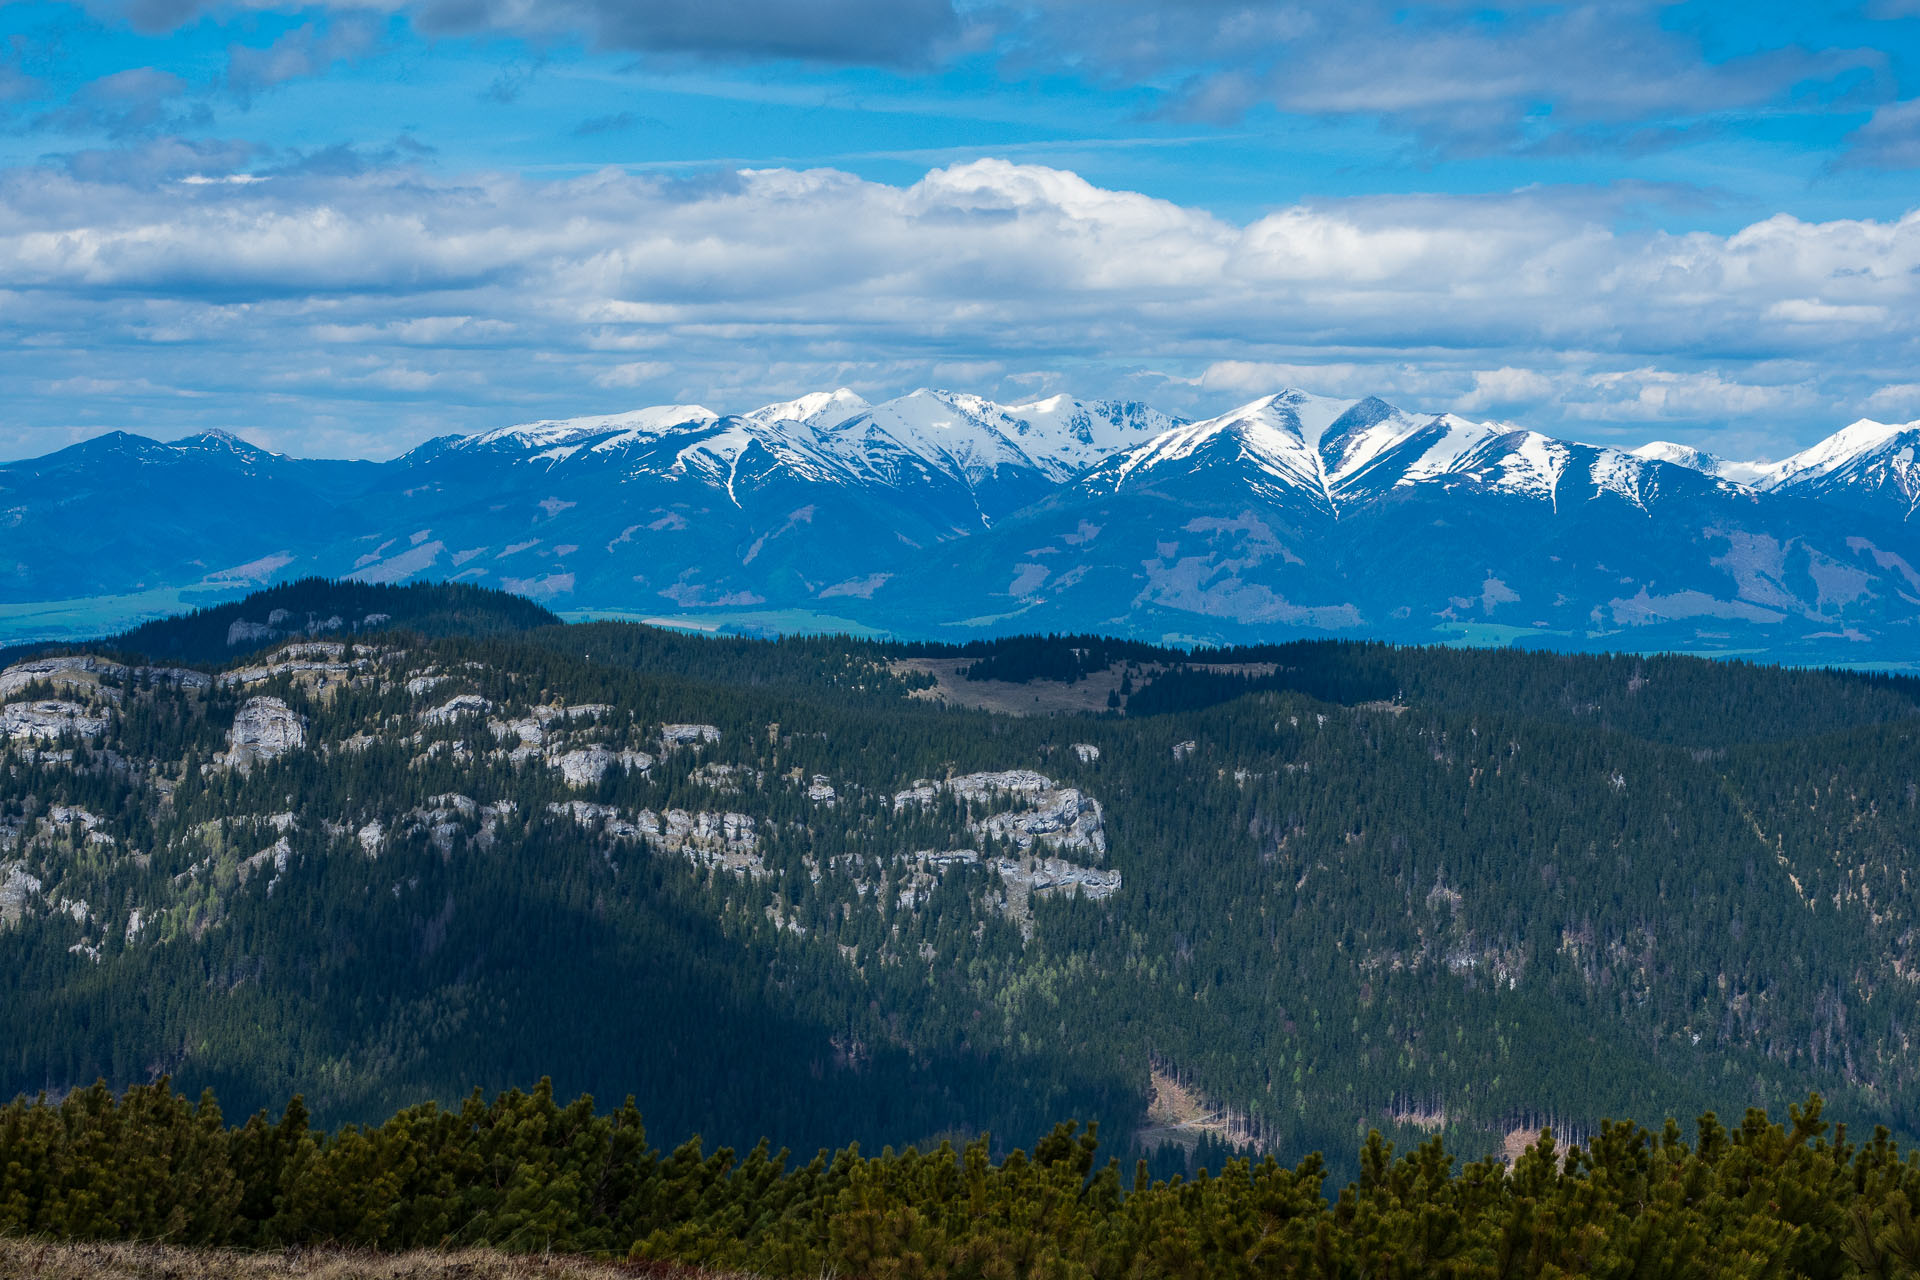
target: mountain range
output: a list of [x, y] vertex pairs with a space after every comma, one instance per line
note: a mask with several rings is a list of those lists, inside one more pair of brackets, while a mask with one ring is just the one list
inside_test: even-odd
[[727, 416], [697, 405], [671, 405], [438, 438], [386, 463], [292, 459], [215, 431], [166, 444], [119, 432], [0, 469], [0, 510], [9, 534], [0, 567], [0, 625], [9, 639], [57, 632], [46, 603], [88, 601], [69, 634], [311, 573], [385, 583], [438, 578], [501, 587], [570, 615], [652, 617], [707, 627], [862, 630], [938, 638], [1048, 630], [1108, 633], [1174, 643], [1234, 643], [1319, 635], [1750, 655], [1788, 662], [1904, 664], [1920, 628], [1919, 424], [1856, 423], [1780, 463], [1737, 463], [1664, 441], [1630, 451], [1567, 441], [1517, 427], [1287, 389], [1204, 421], [1184, 421], [1140, 403], [1056, 397], [1011, 405], [927, 388], [876, 405], [843, 388]]

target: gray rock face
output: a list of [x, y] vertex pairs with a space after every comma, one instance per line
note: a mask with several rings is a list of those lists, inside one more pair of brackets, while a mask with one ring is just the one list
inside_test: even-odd
[[895, 809], [932, 802], [943, 789], [968, 802], [1011, 798], [1016, 802], [1013, 809], [969, 822], [969, 829], [976, 837], [1009, 840], [1024, 852], [1037, 844], [1059, 851], [1081, 851], [1104, 857], [1106, 847], [1100, 803], [1075, 788], [1058, 786], [1053, 779], [1029, 769], [968, 774], [940, 783], [921, 781], [894, 796]]
[[549, 804], [548, 811], [558, 816], [569, 816], [583, 827], [595, 828], [611, 839], [637, 839], [658, 852], [678, 854], [703, 865], [750, 875], [766, 875], [766, 867], [758, 851], [759, 838], [754, 817], [736, 812], [668, 810], [662, 815], [643, 808], [630, 819], [614, 807], [579, 801]]
[[39, 681], [116, 701], [122, 696], [119, 688], [100, 684], [103, 679], [115, 681], [144, 680], [190, 688], [209, 688], [213, 678], [206, 673], [185, 668], [131, 667], [89, 654], [79, 654], [29, 659], [0, 670], [0, 698], [6, 698]]
[[550, 763], [560, 770], [568, 786], [579, 787], [596, 785], [612, 767], [618, 766], [628, 771], [646, 772], [655, 761], [646, 753], [628, 750], [616, 751], [601, 744], [570, 751], [551, 759]]
[[85, 738], [96, 738], [105, 732], [107, 722], [105, 716], [93, 713], [80, 704], [59, 700], [42, 700], [33, 702], [12, 703], [0, 708], [0, 738], [52, 740], [69, 732]]
[[303, 642], [288, 645], [267, 656], [260, 664], [234, 670], [221, 676], [221, 683], [230, 686], [245, 686], [282, 676], [293, 676], [298, 683], [321, 687], [351, 678], [354, 672], [368, 667], [371, 660], [365, 656], [348, 662], [345, 656], [345, 645], [335, 642]]
[[1018, 885], [1028, 892], [1067, 891], [1092, 899], [1101, 899], [1112, 895], [1122, 884], [1121, 872], [1084, 867], [1056, 858], [1034, 858], [1012, 859], [994, 859], [994, 869], [1009, 886]]
[[461, 694], [436, 707], [420, 714], [421, 722], [432, 724], [450, 723], [463, 716], [477, 716], [486, 714], [494, 706], [489, 700], [477, 694]]
[[661, 732], [661, 740], [664, 747], [670, 750], [676, 746], [695, 746], [718, 742], [722, 735], [718, 727], [708, 724], [676, 723], [663, 725]]
[[964, 775], [953, 779], [945, 785], [956, 795], [964, 799], [984, 798], [996, 792], [1026, 795], [1033, 795], [1050, 790], [1054, 785], [1052, 780], [1046, 776], [1031, 770], [1009, 770], [997, 772], [986, 772]]
[[28, 901], [42, 890], [42, 881], [29, 873], [22, 862], [0, 863], [0, 924], [17, 922], [24, 914]]
[[1073, 787], [1046, 790], [1033, 794], [1033, 806], [993, 815], [970, 825], [979, 835], [1009, 840], [1024, 851], [1038, 844], [1058, 850], [1086, 851], [1104, 857], [1106, 848], [1101, 807], [1097, 801]]
[[306, 735], [304, 721], [279, 698], [260, 696], [249, 699], [238, 711], [228, 735], [229, 748], [224, 758], [227, 764], [244, 772], [257, 763], [269, 761], [305, 745]]
[[71, 655], [27, 660], [0, 671], [0, 698], [4, 698], [38, 681], [69, 687], [95, 685], [98, 676], [104, 675], [114, 678], [125, 678], [128, 670], [125, 666], [88, 655]]

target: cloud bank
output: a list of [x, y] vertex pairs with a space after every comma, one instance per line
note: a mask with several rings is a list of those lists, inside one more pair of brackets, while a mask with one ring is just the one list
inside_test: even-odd
[[1193, 409], [1283, 381], [1594, 430], [1736, 423], [1729, 447], [1781, 448], [1834, 428], [1845, 411], [1905, 410], [1920, 320], [1920, 216], [1814, 223], [1777, 215], [1727, 235], [1620, 232], [1592, 219], [1596, 203], [1538, 196], [1373, 198], [1289, 207], [1244, 224], [1044, 167], [989, 160], [938, 169], [901, 188], [830, 170], [770, 170], [670, 179], [611, 170], [560, 182], [481, 172], [447, 179], [403, 163], [307, 164], [239, 176], [196, 168], [209, 152], [175, 148], [142, 180], [90, 176], [87, 167], [17, 169], [0, 177], [0, 392], [14, 409], [7, 453], [41, 452], [71, 432], [224, 422], [296, 451], [396, 452], [432, 432], [653, 399], [705, 399], [723, 410], [842, 381], [885, 394], [930, 381], [1005, 394], [1060, 389], [1138, 395]]

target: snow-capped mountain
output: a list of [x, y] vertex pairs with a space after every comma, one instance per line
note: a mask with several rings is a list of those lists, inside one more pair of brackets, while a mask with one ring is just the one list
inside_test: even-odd
[[1128, 487], [1198, 484], [1219, 496], [1239, 488], [1248, 496], [1271, 502], [1299, 502], [1337, 519], [1399, 491], [1422, 485], [1459, 486], [1553, 503], [1571, 472], [1579, 472], [1576, 482], [1616, 493], [1638, 504], [1653, 459], [1615, 449], [1562, 442], [1536, 432], [1444, 414], [1413, 414], [1373, 397], [1357, 402], [1333, 401], [1291, 389], [1247, 404], [1219, 417], [1181, 426], [1107, 459], [1074, 481], [1074, 488], [1089, 495], [1116, 493]]
[[1665, 441], [1656, 441], [1631, 450], [1636, 457], [1668, 463], [1756, 489], [1767, 488], [1780, 471], [1780, 464], [1731, 460], [1686, 445]]
[[1116, 448], [1154, 436], [1174, 425], [1176, 420], [1142, 405], [1120, 402], [1084, 402], [1062, 396], [1018, 405], [1001, 405], [978, 396], [922, 388], [904, 396], [862, 409], [834, 424], [817, 428], [821, 445], [864, 482], [917, 494], [917, 499], [949, 514], [956, 532], [992, 525], [993, 521], [1038, 499]]
[[1074, 488], [1093, 496], [1179, 480], [1244, 489], [1249, 497], [1282, 501], [1302, 501], [1318, 509], [1331, 510], [1332, 502], [1325, 471], [1316, 447], [1326, 426], [1340, 415], [1321, 403], [1302, 404], [1302, 393], [1286, 392], [1257, 400], [1216, 418], [1177, 426], [1107, 458], [1076, 481]]
[[679, 429], [714, 422], [720, 415], [700, 405], [668, 405], [647, 407], [622, 413], [537, 422], [504, 427], [465, 437], [455, 437], [446, 441], [447, 449], [472, 452], [517, 453], [556, 460], [584, 447], [655, 439]]
[[1919, 424], [1857, 423], [1781, 464], [1737, 463], [1662, 441], [1632, 451], [1561, 440], [1518, 426], [1287, 389], [1202, 421], [1186, 422], [1138, 403], [1053, 397], [1012, 403], [928, 388], [874, 404], [843, 387], [727, 415], [697, 404], [528, 423], [433, 441], [390, 463], [338, 463], [285, 458], [214, 432], [165, 445], [120, 434], [0, 469], [7, 555], [0, 558], [0, 604], [107, 595], [164, 606], [300, 573], [476, 580], [569, 609], [720, 621], [770, 619], [941, 636], [1012, 630], [1092, 630], [1191, 640], [1279, 638], [1304, 632], [1414, 640], [1461, 636], [1577, 647], [1729, 649], [1831, 662], [1920, 653]]
[[1825, 440], [1780, 462], [1764, 485], [1775, 491], [1801, 494], [1862, 509], [1881, 511], [1905, 522], [1913, 519], [1920, 502], [1920, 420], [1896, 425], [1861, 419]]
[[840, 388], [832, 391], [809, 393], [793, 400], [774, 403], [741, 415], [744, 419], [757, 424], [794, 423], [819, 431], [836, 425], [872, 407], [868, 401], [849, 389]]
[[1638, 456], [1665, 461], [1758, 490], [1799, 496], [1909, 522], [1920, 509], [1920, 421], [1892, 425], [1863, 418], [1804, 450], [1775, 463], [1729, 461], [1687, 446], [1658, 441], [1634, 450]]

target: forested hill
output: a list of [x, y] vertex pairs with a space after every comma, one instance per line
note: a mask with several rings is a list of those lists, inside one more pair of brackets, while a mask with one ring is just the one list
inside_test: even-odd
[[[488, 635], [523, 631], [560, 622], [556, 616], [539, 604], [503, 591], [446, 583], [384, 584], [307, 578], [280, 584], [235, 601], [144, 624], [91, 644], [94, 650], [165, 662], [218, 664], [274, 644], [299, 639], [338, 639], [387, 630], [405, 630], [426, 635]], [[0, 661], [8, 662], [65, 649], [61, 645], [41, 643], [0, 649]]]
[[103, 654], [40, 655], [0, 673], [0, 965], [0, 1092], [172, 1078], [244, 1112], [299, 1092], [326, 1125], [551, 1077], [562, 1092], [636, 1098], [655, 1136], [813, 1148], [977, 1133], [1026, 1143], [1066, 1117], [1101, 1121], [1110, 1147], [1161, 1150], [1161, 1166], [1243, 1145], [1292, 1161], [1317, 1148], [1340, 1160], [1369, 1128], [1479, 1154], [1545, 1121], [1582, 1136], [1604, 1117], [1737, 1112], [1824, 1091], [1849, 1116], [1915, 1132], [1920, 1074], [1908, 1040], [1920, 1018], [1914, 896], [1920, 695], [1911, 681], [1700, 662], [1318, 643], [1198, 654], [1070, 637], [967, 648], [701, 638], [622, 624], [558, 625], [508, 599], [449, 589], [416, 623], [315, 583], [299, 607], [251, 599], [225, 620], [231, 655], [201, 662], [218, 623], [163, 623]]

